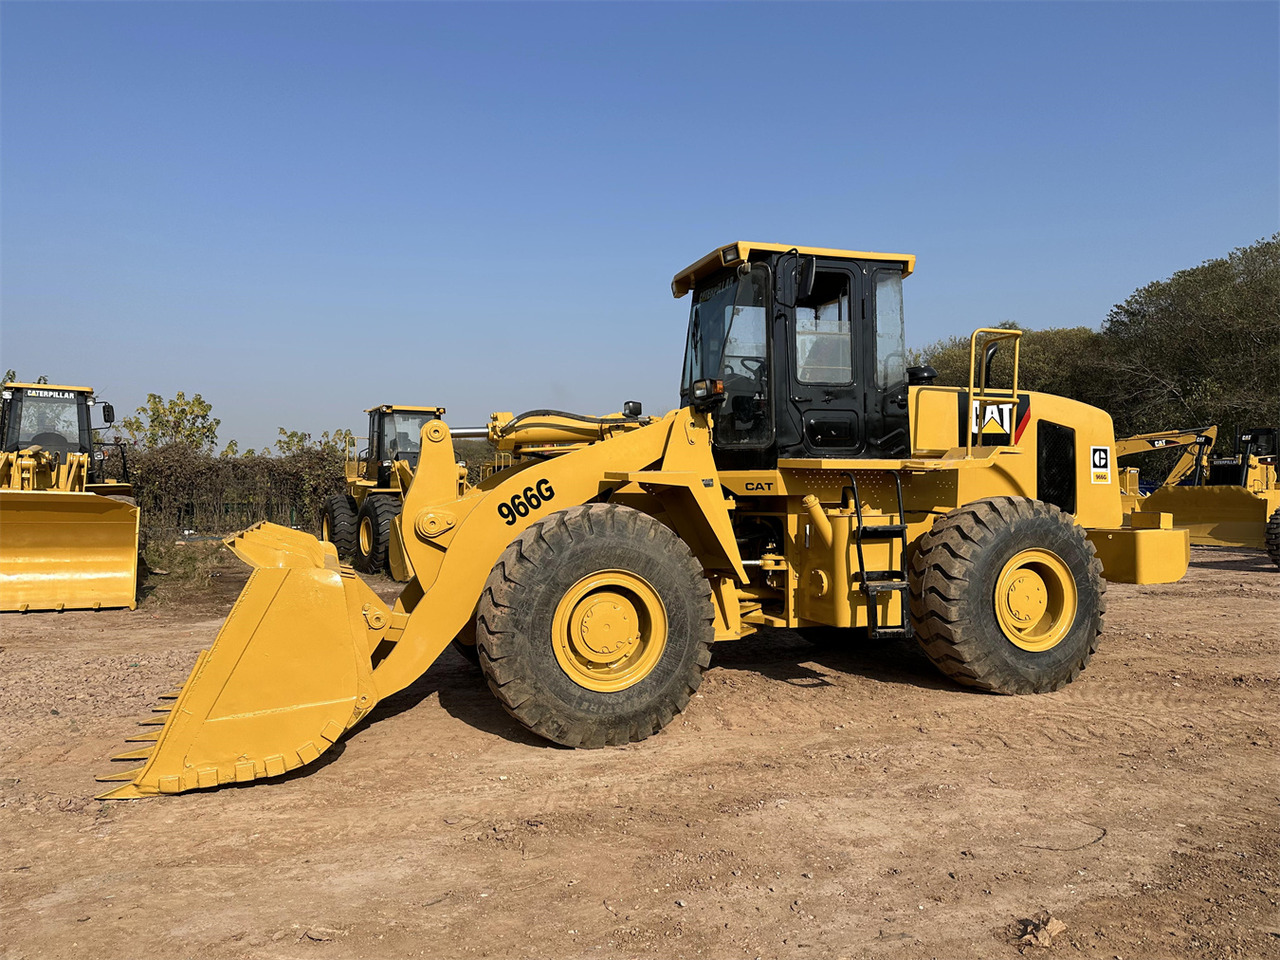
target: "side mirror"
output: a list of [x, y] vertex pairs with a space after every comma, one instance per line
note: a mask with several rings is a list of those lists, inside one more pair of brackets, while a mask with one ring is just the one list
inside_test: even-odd
[[797, 273], [797, 281], [796, 298], [797, 302], [812, 296], [816, 275], [816, 257], [800, 257], [800, 263]]
[[985, 387], [990, 385], [990, 377], [992, 362], [997, 352], [998, 346], [998, 342], [994, 342], [987, 345], [983, 359], [981, 377], [981, 385]]
[[638, 418], [642, 416], [642, 403], [639, 401], [630, 400], [624, 402], [623, 409], [623, 416], [630, 418]]
[[115, 419], [113, 406], [109, 403], [101, 403], [103, 422], [108, 425], [113, 424]]

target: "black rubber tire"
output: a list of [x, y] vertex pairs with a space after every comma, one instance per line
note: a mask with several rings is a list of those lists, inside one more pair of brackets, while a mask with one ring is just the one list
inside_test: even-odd
[[1280, 567], [1280, 508], [1277, 508], [1270, 517], [1266, 529], [1265, 539], [1266, 551], [1271, 560]]
[[477, 669], [480, 665], [480, 657], [476, 637], [477, 630], [474, 614], [451, 642], [452, 647]]
[[332, 542], [337, 550], [340, 559], [348, 561], [354, 556], [357, 540], [357, 504], [354, 498], [345, 494], [337, 494], [326, 499], [322, 509], [321, 539]]
[[[714, 633], [711, 591], [703, 570], [687, 546], [671, 530], [641, 511], [614, 504], [589, 504], [560, 511], [529, 527], [503, 554], [489, 576], [478, 607], [477, 632], [481, 668], [490, 687], [508, 713], [529, 730], [564, 746], [593, 748], [642, 740], [664, 728], [689, 703], [709, 662]], [[575, 683], [559, 664], [551, 641], [553, 613], [564, 594], [589, 573], [610, 569], [627, 571], [643, 578], [661, 600], [669, 623], [665, 647], [648, 675], [631, 686], [615, 692], [594, 691]]]
[[[370, 495], [365, 498], [357, 516], [357, 534], [353, 557], [353, 566], [362, 573], [377, 574], [387, 569], [387, 558], [390, 539], [390, 525], [393, 518], [399, 514], [402, 505], [397, 499], [382, 495]], [[362, 547], [359, 532], [366, 523], [370, 525], [371, 539], [368, 553]]]
[[[1078, 677], [1095, 652], [1104, 626], [1106, 582], [1092, 544], [1070, 516], [1044, 502], [1022, 498], [998, 497], [976, 501], [946, 514], [921, 538], [911, 560], [909, 575], [910, 608], [917, 639], [932, 662], [945, 674], [961, 684], [1003, 694], [1045, 693], [1059, 689]], [[1065, 637], [1052, 648], [1038, 652], [1026, 650], [1007, 639], [996, 617], [995, 590], [1002, 567], [1017, 553], [1033, 547], [1052, 551], [1068, 568], [1077, 589], [1077, 613]]]

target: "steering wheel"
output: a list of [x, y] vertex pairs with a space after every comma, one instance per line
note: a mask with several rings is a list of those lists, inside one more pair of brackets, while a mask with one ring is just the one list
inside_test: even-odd
[[[752, 392], [757, 394], [764, 393], [765, 378], [767, 371], [765, 358], [754, 357], [740, 357], [737, 361], [741, 367], [749, 373], [752, 384]], [[747, 376], [740, 379], [747, 380]]]

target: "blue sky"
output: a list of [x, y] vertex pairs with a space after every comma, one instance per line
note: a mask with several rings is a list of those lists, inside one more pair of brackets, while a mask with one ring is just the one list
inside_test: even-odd
[[688, 302], [670, 298], [670, 275], [718, 245], [740, 239], [916, 253], [918, 271], [907, 283], [908, 338], [914, 345], [1008, 318], [1031, 327], [1101, 324], [1109, 307], [1141, 285], [1280, 230], [1280, 5], [1275, 3], [875, 4], [25, 3], [0, 5], [0, 367], [95, 387], [125, 413], [151, 393], [201, 392], [243, 448], [272, 440], [278, 426], [309, 431], [362, 426], [360, 410], [379, 402], [444, 404], [454, 425], [482, 423], [489, 411], [551, 406], [605, 413], [637, 398], [653, 413], [674, 405]]

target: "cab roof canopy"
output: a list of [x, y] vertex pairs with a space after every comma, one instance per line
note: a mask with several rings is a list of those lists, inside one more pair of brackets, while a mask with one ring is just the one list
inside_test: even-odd
[[85, 393], [93, 393], [92, 387], [75, 386], [41, 383], [11, 382], [7, 382], [3, 384], [4, 389], [15, 388], [43, 390], [55, 390]]
[[750, 258], [752, 252], [759, 251], [775, 253], [797, 252], [801, 255], [837, 259], [872, 260], [904, 264], [903, 277], [910, 275], [914, 271], [915, 255], [871, 252], [740, 241], [735, 243], [721, 246], [677, 274], [672, 280], [672, 293], [677, 299], [683, 296], [701, 279], [719, 270], [723, 267]]
[[381, 412], [386, 413], [402, 412], [407, 413], [423, 413], [441, 416], [446, 412], [444, 407], [398, 405], [384, 404], [376, 407], [367, 409], [365, 413]]

